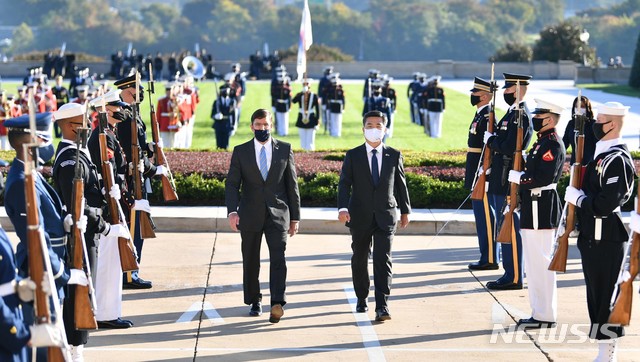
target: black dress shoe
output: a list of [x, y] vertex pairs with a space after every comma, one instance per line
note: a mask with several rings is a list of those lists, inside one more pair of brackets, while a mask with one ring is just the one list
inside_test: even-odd
[[283, 315], [285, 313], [281, 304], [274, 304], [271, 308], [269, 322], [272, 323], [278, 323]]
[[149, 281], [144, 280], [141, 278], [136, 278], [138, 279], [134, 279], [130, 282], [127, 282], [123, 283], [123, 289], [151, 289], [153, 284]]
[[124, 329], [132, 327], [132, 324], [129, 323], [119, 318], [118, 319], [106, 321], [97, 321], [98, 327], [100, 329]]
[[262, 315], [262, 306], [260, 301], [252, 303], [251, 308], [249, 314], [251, 316], [258, 316]]
[[356, 312], [359, 313], [364, 313], [368, 311], [368, 307], [367, 304], [366, 299], [358, 299], [356, 307]]
[[386, 308], [381, 308], [376, 310], [376, 316], [375, 321], [382, 322], [392, 319], [391, 318], [390, 314], [387, 308], [385, 307]]
[[134, 326], [134, 323], [130, 320], [119, 318], [121, 321], [128, 323], [132, 326]]
[[494, 290], [518, 290], [523, 289], [523, 288], [522, 284], [504, 281], [500, 279], [496, 281], [488, 282], [486, 285], [487, 289]]
[[517, 326], [520, 328], [527, 329], [532, 329], [551, 328], [555, 326], [557, 324], [554, 322], [540, 321], [535, 319], [531, 317], [526, 319], [521, 319], [517, 322]]
[[468, 264], [468, 269], [471, 270], [495, 270], [499, 269], [499, 265], [496, 263], [489, 263], [481, 264], [477, 262], [476, 262]]

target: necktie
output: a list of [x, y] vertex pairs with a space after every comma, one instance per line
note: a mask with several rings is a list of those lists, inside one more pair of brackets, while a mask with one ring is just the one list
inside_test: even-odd
[[268, 170], [266, 153], [265, 148], [263, 145], [260, 152], [260, 171], [262, 175], [263, 180], [267, 181], [266, 180], [268, 175]]
[[374, 186], [378, 186], [379, 180], [380, 178], [379, 173], [379, 169], [378, 160], [376, 155], [378, 150], [374, 149], [370, 152], [372, 152], [371, 166], [372, 178]]

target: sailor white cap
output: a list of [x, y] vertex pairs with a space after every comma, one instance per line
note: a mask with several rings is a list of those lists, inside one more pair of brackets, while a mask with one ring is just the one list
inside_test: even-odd
[[629, 106], [625, 106], [619, 102], [607, 102], [600, 105], [597, 110], [598, 114], [609, 115], [620, 116], [624, 116], [628, 114]]
[[535, 99], [536, 105], [536, 109], [531, 113], [534, 114], [538, 114], [551, 113], [559, 115], [566, 109], [563, 107], [548, 101], [536, 98]]
[[103, 103], [106, 104], [116, 103], [121, 106], [127, 104], [121, 101], [120, 94], [123, 91], [119, 89], [115, 89], [101, 96], [95, 98], [90, 101], [90, 105], [94, 107], [101, 107]]
[[82, 104], [74, 103], [68, 103], [61, 106], [57, 111], [53, 112], [53, 116], [56, 121], [74, 117], [79, 116], [83, 116], [86, 111], [86, 106]]

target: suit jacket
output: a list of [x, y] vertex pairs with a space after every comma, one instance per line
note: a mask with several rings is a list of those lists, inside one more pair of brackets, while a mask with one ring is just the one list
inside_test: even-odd
[[255, 156], [255, 148], [253, 139], [234, 148], [225, 185], [225, 200], [229, 214], [237, 211], [240, 218], [240, 229], [246, 231], [259, 231], [263, 230], [266, 215], [265, 208], [275, 223], [280, 226], [282, 231], [287, 231], [291, 220], [300, 220], [300, 200], [293, 154], [290, 144], [272, 139], [272, 156], [270, 168], [266, 181], [262, 177]]
[[393, 231], [396, 227], [397, 217], [396, 207], [400, 208], [402, 215], [411, 213], [410, 200], [403, 165], [402, 155], [399, 151], [384, 145], [382, 154], [378, 156], [381, 161], [380, 178], [378, 186], [374, 186], [369, 166], [366, 148], [364, 144], [347, 152], [343, 164], [338, 187], [338, 208], [348, 208], [351, 221], [346, 225], [353, 229], [368, 229], [374, 221], [380, 229]]

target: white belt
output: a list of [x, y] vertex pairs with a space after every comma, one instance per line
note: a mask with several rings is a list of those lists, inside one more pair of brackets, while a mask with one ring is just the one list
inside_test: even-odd
[[0, 284], [0, 297], [10, 296], [11, 295], [15, 294], [15, 286], [16, 284], [15, 279], [11, 281], [3, 284]]
[[331, 103], [338, 103], [342, 104], [342, 100], [334, 100], [332, 99], [328, 101]]
[[[311, 110], [305, 113], [308, 115], [311, 114], [315, 114], [315, 111], [313, 110]], [[299, 113], [304, 115], [305, 114], [304, 110], [300, 109], [302, 110], [299, 110]]]
[[[606, 218], [607, 217], [594, 217], [594, 239], [597, 243], [598, 242], [602, 239], [602, 220]], [[613, 213], [620, 212], [620, 207], [617, 207], [613, 212]]]
[[288, 103], [288, 100], [277, 99], [276, 102], [281, 103]]
[[533, 229], [538, 231], [538, 203], [537, 198], [541, 195], [543, 190], [555, 190], [557, 186], [557, 183], [553, 183], [548, 185], [536, 188], [530, 190], [532, 198], [532, 213]]
[[54, 238], [50, 238], [50, 242], [52, 247], [57, 247], [64, 246], [67, 244], [67, 240], [66, 236], [62, 236], [64, 237]]

